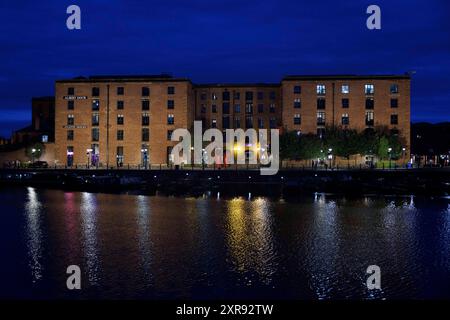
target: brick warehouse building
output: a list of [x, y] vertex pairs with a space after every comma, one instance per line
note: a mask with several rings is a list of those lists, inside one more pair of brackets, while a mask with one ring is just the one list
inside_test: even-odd
[[397, 132], [405, 138], [408, 155], [410, 143], [410, 75], [360, 76], [287, 76], [279, 84], [194, 84], [188, 79], [161, 75], [156, 76], [99, 76], [56, 81], [55, 99], [56, 103], [55, 122], [55, 156], [57, 164], [70, 165], [100, 165], [104, 166], [166, 164], [170, 162], [169, 156], [171, 148], [177, 143], [169, 140], [171, 132], [177, 128], [192, 129], [194, 120], [202, 120], [204, 129], [217, 128], [223, 130], [229, 128], [256, 129], [283, 128], [308, 133], [321, 134], [327, 124], [360, 130], [381, 125]]

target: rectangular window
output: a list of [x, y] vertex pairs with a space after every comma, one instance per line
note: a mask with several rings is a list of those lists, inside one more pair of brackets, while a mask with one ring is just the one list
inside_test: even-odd
[[325, 126], [325, 112], [317, 112], [317, 125], [323, 126], [324, 124]]
[[264, 113], [264, 105], [262, 104], [258, 104], [258, 113]]
[[374, 124], [374, 112], [372, 111], [367, 111], [366, 114], [365, 121], [367, 126], [373, 126]]
[[317, 101], [317, 109], [322, 110], [326, 108], [326, 102], [325, 98], [318, 98]]
[[99, 100], [95, 99], [93, 100], [92, 101], [92, 111], [99, 111], [100, 105], [100, 104]]
[[70, 97], [71, 96], [75, 95], [75, 91], [73, 87], [69, 87], [67, 91], [67, 93]]
[[398, 125], [398, 115], [396, 114], [392, 114], [390, 118], [391, 124], [392, 125]]
[[116, 151], [117, 166], [123, 166], [124, 158], [124, 151], [123, 146], [118, 146], [116, 150]]
[[147, 126], [149, 125], [150, 117], [148, 113], [144, 113], [142, 114], [142, 118], [141, 120], [142, 126]]
[[150, 108], [150, 101], [148, 100], [142, 100], [141, 105], [142, 103], [142, 110], [144, 111], [148, 111]]
[[275, 129], [277, 126], [276, 118], [270, 118], [269, 123], [269, 125], [271, 129]]
[[253, 104], [251, 103], [247, 103], [246, 106], [246, 114], [253, 114]]
[[67, 140], [71, 141], [74, 140], [74, 131], [72, 130], [68, 130], [67, 133]]
[[245, 120], [246, 128], [253, 128], [253, 117], [251, 116], [246, 116], [246, 122]]
[[149, 128], [142, 128], [142, 141], [147, 142], [149, 141]]
[[119, 110], [123, 110], [124, 108], [124, 101], [120, 100], [118, 101], [117, 102], [117, 109]]
[[176, 94], [175, 93], [175, 87], [171, 86], [169, 86], [167, 90], [167, 94], [170, 95]]
[[317, 85], [316, 89], [317, 93], [317, 95], [325, 95], [326, 93], [326, 86], [324, 85]]
[[93, 128], [92, 131], [92, 141], [99, 141], [99, 128]]
[[342, 114], [341, 121], [342, 125], [349, 125], [349, 115], [347, 114]]
[[118, 115], [117, 116], [117, 125], [123, 125], [124, 123], [124, 116], [120, 114]]
[[258, 127], [259, 129], [263, 129], [264, 127], [264, 119], [260, 118], [258, 118]]
[[235, 128], [241, 128], [241, 121], [240, 117], [235, 117]]
[[240, 100], [240, 92], [234, 92], [234, 99], [236, 100]]
[[142, 97], [149, 97], [150, 95], [150, 88], [148, 87], [142, 87], [141, 92]]
[[67, 106], [69, 111], [70, 110], [74, 110], [74, 102], [73, 100], [69, 100]]
[[217, 120], [216, 119], [212, 119], [211, 128], [217, 128]]
[[398, 108], [398, 99], [391, 99], [390, 102], [391, 108]]
[[295, 114], [294, 117], [294, 125], [300, 125], [301, 123], [301, 115], [299, 114]]
[[349, 85], [342, 85], [341, 89], [341, 93], [344, 94], [349, 94]]
[[100, 95], [100, 88], [96, 87], [93, 87], [92, 90], [92, 96], [95, 97], [99, 97]]
[[230, 112], [230, 103], [226, 102], [224, 102], [222, 106], [222, 113], [225, 114], [229, 114]]
[[253, 92], [249, 91], [248, 91], [244, 93], [246, 94], [245, 95], [246, 101], [253, 101]]
[[213, 113], [217, 113], [217, 107], [214, 103], [211, 107], [211, 112]]
[[271, 103], [269, 106], [269, 112], [271, 113], [275, 113], [276, 111], [276, 107], [274, 103]]
[[275, 100], [276, 98], [276, 92], [275, 91], [271, 91], [270, 94], [270, 100]]
[[169, 140], [170, 141], [172, 137], [173, 131], [174, 130], [167, 130], [167, 140]]
[[262, 92], [258, 92], [257, 95], [257, 99], [259, 100], [263, 100], [264, 98], [264, 93]]
[[205, 104], [201, 104], [201, 108], [200, 112], [203, 114], [206, 113], [206, 108]]
[[373, 110], [374, 108], [374, 99], [372, 98], [367, 98], [366, 101], [365, 106], [366, 104], [366, 109]]
[[240, 113], [241, 111], [241, 105], [239, 104], [235, 104], [234, 107], [234, 112], [236, 113]]
[[117, 140], [120, 141], [124, 140], [124, 130], [117, 130]]
[[342, 108], [349, 108], [349, 99], [345, 98], [343, 99], [342, 100]]
[[202, 92], [200, 96], [200, 98], [202, 101], [206, 100], [206, 93], [204, 92]]
[[392, 84], [390, 87], [390, 92], [391, 94], [395, 94], [399, 93], [399, 89], [397, 84]]
[[174, 109], [174, 104], [175, 106], [174, 100], [168, 100], [167, 103], [167, 108], [170, 109]]
[[167, 122], [169, 125], [173, 125], [174, 123], [174, 115], [172, 114], [168, 114], [167, 121]]
[[99, 114], [97, 113], [93, 113], [92, 116], [92, 126], [98, 126], [99, 124]]
[[74, 125], [74, 115], [70, 114], [67, 116], [67, 125]]
[[229, 101], [230, 99], [230, 92], [226, 91], [225, 90], [222, 94], [222, 100], [225, 101]]
[[222, 121], [222, 129], [229, 129], [230, 127], [230, 118], [227, 114], [227, 116], [223, 116]]
[[217, 93], [212, 93], [211, 96], [212, 101], [213, 100], [217, 100], [218, 98], [216, 94]]
[[365, 87], [365, 94], [368, 95], [373, 95], [374, 93], [374, 85], [372, 84], [366, 84]]
[[117, 87], [117, 95], [124, 95], [124, 87]]
[[301, 86], [294, 86], [294, 94], [301, 94]]
[[297, 109], [301, 108], [301, 102], [300, 98], [296, 98], [295, 100], [294, 98], [294, 108]]

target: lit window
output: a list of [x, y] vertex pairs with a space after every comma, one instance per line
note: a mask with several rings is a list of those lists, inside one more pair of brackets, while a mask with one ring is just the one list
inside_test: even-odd
[[392, 84], [390, 87], [390, 93], [393, 94], [397, 94], [399, 91], [398, 85], [396, 84]]
[[324, 85], [317, 85], [317, 94], [320, 95], [325, 95], [326, 93], [326, 86]]
[[374, 93], [374, 85], [372, 84], [366, 84], [365, 87], [365, 94], [368, 95], [373, 95]]
[[341, 89], [341, 93], [344, 94], [348, 94], [349, 92], [349, 85], [342, 85]]

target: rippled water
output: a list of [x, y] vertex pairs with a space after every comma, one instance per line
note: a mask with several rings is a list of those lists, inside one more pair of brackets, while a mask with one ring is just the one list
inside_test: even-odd
[[[227, 199], [214, 195], [197, 198], [98, 194], [24, 188], [0, 190], [1, 215], [0, 234], [0, 271], [1, 275], [0, 298], [145, 298], [149, 299], [182, 298], [206, 299], [223, 298], [327, 299], [342, 298], [368, 299], [373, 298], [450, 298], [450, 201], [446, 199], [431, 199], [375, 197], [347, 199], [320, 194], [293, 202], [250, 197]], [[75, 264], [82, 268], [82, 291], [73, 292], [66, 289], [66, 267]], [[370, 291], [365, 287], [368, 265], [379, 265], [382, 275], [382, 290]]]

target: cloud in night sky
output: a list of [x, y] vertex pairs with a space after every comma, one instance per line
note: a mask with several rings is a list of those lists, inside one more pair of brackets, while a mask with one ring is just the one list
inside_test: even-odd
[[[2, 120], [28, 121], [32, 96], [52, 95], [54, 91], [54, 80], [82, 75], [105, 74], [157, 74], [164, 72], [191, 78], [193, 82], [277, 82], [286, 74], [401, 74], [412, 70], [416, 71], [412, 85], [412, 121], [450, 121], [450, 3], [444, 0], [416, 1], [358, 1], [241, 0], [187, 1], [88, 0], [56, 1], [5, 1], [0, 4], [0, 87]], [[371, 4], [378, 4], [382, 10], [382, 31], [369, 31], [366, 27], [366, 8]], [[82, 30], [70, 32], [66, 27], [66, 8], [72, 4], [80, 5], [82, 12]]]

